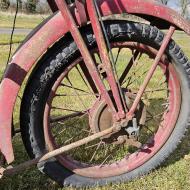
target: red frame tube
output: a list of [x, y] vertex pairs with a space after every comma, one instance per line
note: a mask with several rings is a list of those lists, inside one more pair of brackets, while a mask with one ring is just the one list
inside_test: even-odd
[[120, 119], [117, 114], [117, 112], [113, 103], [106, 89], [104, 84], [101, 79], [95, 64], [89, 51], [81, 35], [74, 19], [73, 16], [72, 16], [67, 4], [66, 4], [65, 0], [55, 0], [58, 7], [62, 15], [63, 16], [68, 27], [70, 32], [71, 32], [73, 38], [78, 47], [80, 47], [79, 49], [86, 65], [100, 93], [103, 98], [111, 110], [113, 117], [116, 121], [120, 120]]
[[123, 95], [121, 94], [120, 94], [117, 83], [114, 74], [110, 60], [109, 55], [106, 44], [104, 36], [102, 30], [95, 7], [94, 0], [89, 0], [86, 2], [87, 6], [88, 15], [89, 15], [92, 26], [97, 43], [99, 50], [100, 55], [102, 63], [104, 66], [104, 70], [106, 71], [107, 77], [108, 82], [112, 91], [115, 102], [117, 106], [118, 111], [118, 115], [121, 119], [125, 118], [125, 112], [123, 108], [123, 104], [126, 102], [122, 102], [121, 96]]

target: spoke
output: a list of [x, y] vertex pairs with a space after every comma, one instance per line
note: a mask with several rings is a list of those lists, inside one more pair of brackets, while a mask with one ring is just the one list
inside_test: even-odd
[[74, 90], [75, 90], [86, 93], [90, 94], [90, 93], [82, 89], [71, 86], [63, 83], [61, 83], [60, 86], [73, 89]]
[[[70, 127], [74, 127], [72, 126], [77, 123], [83, 116], [87, 115], [87, 113], [83, 115], [74, 120], [72, 123], [66, 124], [65, 123], [60, 121], [60, 122], [57, 123], [61, 124], [65, 124], [66, 126], [65, 125], [66, 128]], [[81, 130], [87, 132], [87, 129], [86, 131], [83, 129]], [[92, 132], [91, 134], [93, 134]]]
[[60, 116], [56, 117], [50, 119], [50, 123], [53, 123], [61, 121], [63, 122], [69, 119], [75, 118], [76, 117], [81, 116], [85, 114], [84, 112], [78, 112], [64, 116]]
[[119, 81], [121, 85], [128, 74], [130, 70], [136, 61], [137, 58], [139, 54], [139, 51], [135, 51], [134, 55], [133, 56], [129, 62], [126, 68], [122, 74], [119, 80]]
[[157, 118], [163, 115], [166, 111], [163, 112], [154, 116], [154, 118]]
[[[56, 94], [55, 97], [66, 97], [69, 96], [67, 97], [71, 96], [69, 97], [74, 96], [91, 96], [95, 94], [83, 93], [85, 94], [76, 94], [78, 95], [74, 94]], [[98, 93], [98, 95], [99, 95], [99, 94]]]
[[[91, 92], [91, 89], [89, 87], [89, 85], [88, 85], [86, 80], [85, 80], [83, 75], [84, 74], [85, 76], [86, 72], [85, 75], [83, 72], [83, 74], [81, 72], [77, 65], [76, 64], [76, 68], [83, 82], [90, 92]], [[84, 62], [82, 66], [82, 64], [83, 63], [79, 63], [81, 64], [80, 68], [83, 70], [81, 67], [84, 65]], [[88, 78], [86, 76], [85, 77]], [[88, 80], [89, 79], [87, 79], [87, 80]]]
[[[151, 93], [152, 94], [154, 92], [159, 92], [168, 91], [169, 93], [170, 90], [166, 88], [160, 88], [156, 89], [149, 89], [144, 92], [145, 93]], [[133, 90], [133, 92], [135, 95], [138, 91]], [[147, 98], [147, 99], [152, 100], [151, 98]], [[167, 102], [166, 104], [168, 104]]]
[[[79, 95], [78, 91], [74, 89], [74, 91], [78, 98], [81, 104], [85, 109], [86, 111], [87, 109], [87, 108], [83, 101], [83, 100]], [[74, 87], [68, 76], [66, 78], [70, 85], [71, 86], [73, 86]]]
[[[78, 113], [82, 111], [70, 109], [59, 107], [53, 107], [50, 109], [56, 110], [60, 110], [72, 112]], [[85, 113], [84, 111], [83, 113]]]
[[99, 168], [101, 168], [105, 163], [111, 155], [110, 153], [100, 165]]
[[[85, 149], [93, 148], [94, 147], [99, 145], [99, 143], [96, 143], [96, 144], [88, 146], [89, 147], [85, 147]], [[103, 142], [102, 143], [103, 145]]]
[[168, 102], [161, 105], [164, 106], [162, 107], [169, 108], [167, 107], [171, 104]]
[[115, 61], [115, 66], [117, 64], [118, 60], [121, 50], [121, 48], [119, 48], [118, 51]]
[[[130, 78], [130, 81], [135, 74], [136, 73], [141, 70], [144, 66], [144, 65], [143, 63], [140, 67], [133, 71], [131, 75], [124, 81], [123, 81], [122, 85], [126, 83]], [[128, 81], [128, 83], [129, 83], [129, 82]]]
[[152, 131], [147, 125], [142, 125], [153, 134], [154, 134], [156, 133]]
[[[95, 97], [97, 93], [98, 94], [99, 94], [98, 89], [97, 89], [95, 84], [92, 78], [92, 77], [89, 72], [87, 66], [86, 68], [86, 64], [82, 61], [81, 63], [80, 61], [80, 67], [83, 73], [84, 74], [81, 73], [78, 67], [77, 68], [79, 72], [82, 79], [88, 88], [90, 92], [91, 90], [89, 88], [89, 84], [91, 88], [94, 93]], [[82, 77], [84, 76], [83, 75], [84, 75], [86, 79], [86, 80]], [[88, 85], [86, 81], [87, 79], [88, 83]]]
[[63, 144], [72, 143], [70, 142], [76, 138], [76, 137], [80, 137], [80, 135], [84, 132], [82, 131], [79, 133], [78, 133], [74, 136], [64, 142], [61, 146], [65, 145]]
[[141, 83], [137, 81], [139, 81], [140, 77], [141, 78], [146, 74], [147, 74], [149, 70], [146, 70], [146, 71], [142, 73], [143, 74], [136, 77], [135, 78], [134, 80], [129, 83], [128, 84], [126, 87], [127, 88], [135, 82], [138, 82], [139, 86], [140, 84]]
[[119, 145], [116, 145], [110, 152], [109, 150], [109, 154], [103, 161], [100, 165], [99, 167], [101, 168], [103, 165], [104, 164], [105, 164], [108, 159], [109, 158], [114, 155], [111, 154], [115, 153], [113, 152], [117, 150]]
[[66, 131], [66, 129], [62, 129], [64, 130], [61, 130], [58, 134], [54, 135], [54, 138], [56, 138], [60, 135]]
[[157, 88], [159, 89], [146, 90], [145, 93], [159, 92], [165, 91], [169, 91], [169, 89], [164, 88], [166, 89], [162, 88]]
[[[158, 82], [157, 82], [157, 85], [159, 87], [166, 83], [166, 77], [165, 79], [164, 82], [162, 80], [163, 78], [162, 74], [159, 78], [159, 79], [157, 79]], [[154, 91], [149, 94], [148, 95], [149, 98], [154, 93]], [[167, 91], [168, 90], [169, 93], [169, 89], [165, 89]], [[155, 90], [156, 91], [156, 90]]]
[[91, 163], [95, 157], [96, 154], [102, 143], [102, 142], [101, 140], [98, 144], [96, 149], [90, 160]]
[[153, 120], [160, 125], [161, 125], [162, 128], [163, 126], [161, 124], [160, 120], [159, 122], [158, 119], [157, 120], [147, 109], [147, 113], [152, 117], [152, 121]]

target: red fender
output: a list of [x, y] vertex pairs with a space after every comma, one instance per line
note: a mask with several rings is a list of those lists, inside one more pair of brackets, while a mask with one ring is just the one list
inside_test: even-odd
[[[39, 58], [57, 41], [67, 33], [69, 32], [67, 27], [64, 22], [64, 18], [62, 17], [60, 13], [57, 13], [46, 23], [40, 27], [34, 33], [17, 51], [14, 55], [10, 63], [7, 68], [2, 81], [0, 85], [0, 150], [5, 157], [8, 163], [11, 163], [14, 159], [12, 144], [11, 133], [12, 115], [15, 103], [18, 93], [25, 78], [27, 74], [36, 63]], [[144, 18], [151, 20], [153, 17], [161, 19], [167, 23], [170, 23], [185, 31], [186, 33], [190, 35], [190, 24], [174, 11], [168, 8], [153, 1], [149, 0], [99, 0], [98, 3], [103, 16], [108, 16], [114, 14], [119, 14], [124, 13], [135, 14]]]

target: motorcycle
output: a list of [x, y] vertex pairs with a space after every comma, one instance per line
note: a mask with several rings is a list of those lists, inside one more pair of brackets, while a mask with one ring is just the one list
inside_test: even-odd
[[13, 125], [13, 113], [18, 94], [26, 79], [27, 78], [20, 109], [20, 127], [23, 143], [31, 160], [14, 167], [5, 167], [2, 161], [0, 171], [1, 177], [12, 175], [33, 165], [37, 165], [39, 170], [61, 185], [65, 186], [86, 187], [127, 181], [148, 173], [162, 163], [175, 149], [184, 136], [188, 128], [190, 113], [190, 62], [181, 49], [171, 38], [176, 30], [181, 30], [190, 35], [190, 26], [188, 22], [173, 10], [152, 0], [77, 0], [73, 1], [57, 0], [48, 0], [53, 14], [32, 31], [15, 53], [7, 67], [0, 85], [0, 151], [9, 166], [14, 160], [12, 140], [15, 129]]

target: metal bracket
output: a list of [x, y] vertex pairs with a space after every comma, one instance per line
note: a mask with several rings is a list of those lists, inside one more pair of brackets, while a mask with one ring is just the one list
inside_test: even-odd
[[81, 26], [85, 25], [88, 21], [87, 15], [86, 14], [86, 10], [84, 2], [81, 0], [75, 0], [76, 10], [75, 8], [75, 13], [78, 18], [78, 19], [80, 23], [79, 22], [80, 26]]

